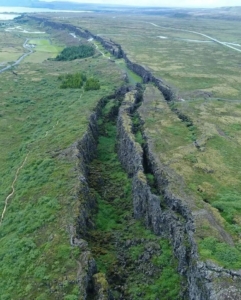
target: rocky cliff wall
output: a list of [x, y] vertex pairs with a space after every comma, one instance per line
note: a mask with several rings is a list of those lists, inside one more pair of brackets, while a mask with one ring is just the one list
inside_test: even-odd
[[[154, 234], [166, 236], [172, 243], [175, 255], [179, 262], [178, 271], [186, 277], [188, 286], [187, 293], [183, 295], [184, 299], [201, 300], [212, 299], [210, 300], [221, 299], [240, 299], [240, 272], [237, 272], [218, 267], [212, 263], [206, 263], [200, 262], [197, 252], [197, 247], [194, 238], [195, 227], [191, 212], [184, 203], [183, 199], [176, 197], [172, 192], [168, 181], [170, 178], [165, 169], [156, 158], [151, 146], [152, 144], [147, 135], [144, 135], [145, 141], [145, 150], [135, 141], [135, 137], [132, 131], [132, 124], [131, 117], [137, 106], [137, 102], [135, 98], [135, 94], [133, 91], [127, 95], [119, 111], [117, 126], [118, 128], [118, 156], [123, 166], [127, 172], [132, 178], [132, 183], [133, 205], [135, 218], [140, 219], [144, 219], [146, 226], [153, 230]], [[158, 194], [153, 194], [150, 187], [147, 182], [143, 165], [144, 163], [144, 155], [149, 168], [154, 175], [158, 188]]]
[[[148, 165], [155, 177], [159, 193], [163, 195], [163, 199], [167, 209], [163, 213], [162, 225], [167, 231], [168, 236], [173, 244], [175, 254], [179, 260], [179, 264], [183, 261], [184, 272], [188, 280], [189, 299], [208, 299], [212, 300], [219, 299], [232, 299], [234, 300], [241, 299], [241, 271], [228, 270], [220, 267], [211, 262], [201, 262], [198, 253], [196, 243], [194, 239], [195, 227], [192, 211], [188, 208], [184, 199], [185, 195], [178, 197], [173, 191], [173, 183], [183, 180], [175, 176], [167, 167], [162, 164], [153, 151], [153, 143], [143, 128], [143, 137], [145, 141], [145, 154]], [[144, 124], [144, 119], [139, 121]]]
[[[196, 299], [209, 299], [209, 294], [197, 269], [197, 255], [196, 246], [192, 236], [194, 231], [193, 221], [191, 217], [191, 213], [177, 199], [173, 199], [170, 194], [164, 192], [164, 199], [162, 199], [163, 189], [163, 176], [157, 172], [158, 168], [147, 144], [147, 156], [148, 162], [153, 169], [155, 177], [161, 185], [159, 194], [153, 194], [149, 185], [148, 185], [144, 171], [143, 162], [144, 153], [140, 145], [135, 141], [135, 137], [132, 131], [132, 123], [130, 115], [135, 109], [136, 105], [134, 92], [127, 94], [119, 112], [117, 125], [118, 129], [118, 156], [124, 168], [132, 178], [132, 188], [134, 213], [135, 217], [139, 219], [143, 218], [147, 227], [153, 230], [156, 235], [163, 235], [169, 238], [173, 246], [175, 255], [178, 259], [179, 263], [178, 267], [178, 271], [188, 279], [188, 291], [182, 298]], [[164, 210], [160, 204], [163, 200]]]
[[98, 124], [97, 122], [101, 114], [101, 110], [109, 99], [115, 98], [115, 94], [113, 94], [100, 100], [95, 110], [91, 115], [89, 119], [89, 124], [87, 130], [82, 139], [74, 143], [67, 151], [68, 153], [76, 163], [78, 176], [79, 185], [77, 188], [77, 193], [76, 197], [79, 204], [78, 216], [76, 218], [76, 224], [71, 228], [70, 232], [71, 236], [70, 241], [71, 245], [81, 249], [81, 253], [78, 262], [79, 268], [77, 274], [77, 280], [79, 284], [81, 293], [81, 300], [87, 300], [88, 290], [95, 290], [98, 295], [97, 299], [101, 299], [101, 298], [97, 291], [101, 291], [98, 280], [94, 277], [97, 273], [97, 269], [95, 261], [92, 256], [88, 244], [85, 240], [86, 235], [88, 234], [88, 230], [93, 227], [92, 216], [96, 206], [96, 200], [89, 189], [88, 182], [88, 164], [95, 158], [99, 134], [98, 131]]

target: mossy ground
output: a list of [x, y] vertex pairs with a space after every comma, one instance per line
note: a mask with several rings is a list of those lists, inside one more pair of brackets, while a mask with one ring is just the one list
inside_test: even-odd
[[94, 219], [95, 229], [89, 232], [89, 236], [88, 241], [97, 263], [99, 272], [105, 273], [115, 299], [121, 299], [121, 297], [127, 299], [181, 299], [181, 295], [182, 289], [181, 284], [182, 280], [177, 271], [177, 262], [172, 253], [172, 248], [167, 240], [158, 237], [145, 228], [142, 222], [138, 221], [133, 218], [133, 214], [131, 188], [131, 180], [124, 171], [119, 163], [116, 151], [116, 125], [111, 112], [117, 103], [113, 100], [108, 103], [103, 112], [102, 120], [100, 123], [100, 134], [96, 160], [91, 163], [90, 168], [89, 183], [93, 193], [97, 199], [97, 211]]

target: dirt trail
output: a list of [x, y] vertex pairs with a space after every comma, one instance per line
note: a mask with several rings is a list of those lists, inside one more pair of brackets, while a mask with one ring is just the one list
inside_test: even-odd
[[[30, 151], [26, 156], [23, 162], [20, 167], [16, 170], [14, 181], [13, 181], [11, 186], [12, 190], [12, 192], [6, 197], [5, 202], [4, 208], [2, 212], [0, 223], [0, 227], [1, 226], [7, 209], [9, 199], [14, 195], [15, 191], [15, 190], [14, 186], [18, 178], [19, 173], [21, 169], [22, 169], [25, 164], [30, 153]], [[48, 132], [52, 130], [58, 125], [59, 121], [57, 121], [55, 126], [54, 124], [51, 130], [45, 132], [45, 135], [41, 138], [45, 138], [48, 134]]]
[[5, 204], [1, 217], [0, 226], [1, 226], [4, 216], [6, 212], [7, 207], [9, 199], [12, 197], [15, 192], [15, 190], [14, 186], [18, 178], [18, 175], [20, 171], [23, 167], [26, 162], [29, 155], [29, 153], [28, 153], [25, 158], [23, 162], [17, 170], [15, 174], [15, 176], [14, 181], [13, 181], [11, 186], [12, 190], [12, 192], [7, 196], [5, 200]]

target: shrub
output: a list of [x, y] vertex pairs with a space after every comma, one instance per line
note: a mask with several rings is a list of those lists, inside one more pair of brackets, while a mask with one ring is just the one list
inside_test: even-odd
[[58, 79], [62, 81], [60, 88], [66, 89], [67, 88], [81, 88], [83, 85], [84, 81], [86, 81], [86, 76], [84, 74], [78, 73], [74, 73], [76, 74], [68, 74], [60, 76], [59, 77]]
[[90, 79], [87, 79], [85, 86], [85, 91], [94, 90], [99, 90], [100, 88], [100, 84], [98, 80], [93, 78], [88, 78]]
[[240, 269], [241, 267], [241, 254], [238, 249], [225, 243], [220, 242], [216, 239], [213, 237], [207, 237], [202, 240], [199, 245], [200, 247], [200, 251], [201, 255], [205, 258], [213, 259], [218, 262], [225, 267], [229, 268]]

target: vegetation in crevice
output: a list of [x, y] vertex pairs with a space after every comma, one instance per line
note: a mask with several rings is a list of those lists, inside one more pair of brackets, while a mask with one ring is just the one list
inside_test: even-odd
[[[116, 152], [116, 123], [115, 116], [119, 103], [111, 99], [103, 110], [103, 114], [101, 120], [99, 121], [100, 133], [96, 159], [90, 164], [89, 185], [93, 194], [96, 198], [98, 203], [96, 213], [94, 218], [95, 228], [89, 231], [88, 241], [98, 266], [98, 272], [105, 273], [114, 299], [155, 299], [159, 298], [164, 299], [182, 299], [182, 289], [181, 285], [182, 279], [177, 270], [177, 262], [172, 253], [172, 248], [168, 241], [155, 235], [145, 228], [142, 222], [138, 221], [133, 218], [131, 184], [131, 180], [122, 168]], [[91, 294], [92, 300], [96, 296]]]

